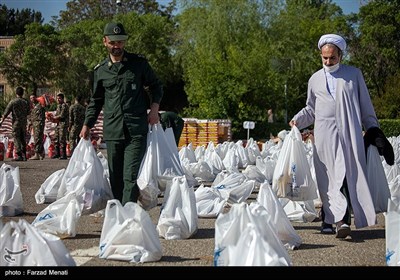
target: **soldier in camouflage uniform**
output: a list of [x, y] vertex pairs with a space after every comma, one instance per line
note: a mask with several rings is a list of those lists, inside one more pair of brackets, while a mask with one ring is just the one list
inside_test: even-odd
[[55, 115], [51, 117], [51, 121], [57, 123], [55, 134], [55, 155], [51, 158], [67, 159], [66, 151], [66, 147], [68, 136], [69, 111], [69, 106], [64, 102], [64, 93], [58, 93], [57, 96], [57, 103], [58, 103]]
[[79, 135], [83, 125], [85, 117], [85, 113], [86, 109], [82, 104], [83, 99], [81, 95], [77, 95], [75, 99], [75, 103], [70, 106], [69, 111], [69, 144], [70, 150], [72, 155], [73, 152], [80, 139]]
[[44, 145], [44, 138], [45, 116], [45, 108], [48, 104], [45, 97], [41, 97], [41, 103], [36, 97], [30, 100], [33, 102], [34, 106], [31, 112], [31, 123], [33, 130], [35, 155], [29, 159], [32, 160], [39, 160], [39, 159], [43, 160], [45, 156]]
[[10, 101], [5, 110], [0, 122], [0, 126], [10, 113], [12, 114], [12, 133], [14, 140], [14, 144], [16, 151], [17, 156], [16, 161], [26, 161], [26, 137], [27, 125], [28, 117], [30, 113], [30, 106], [29, 101], [23, 98], [24, 90], [22, 87], [16, 87], [16, 93], [17, 97]]

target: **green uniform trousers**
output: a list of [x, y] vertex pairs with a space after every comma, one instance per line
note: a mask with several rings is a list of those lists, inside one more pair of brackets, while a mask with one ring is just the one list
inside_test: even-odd
[[137, 183], [137, 179], [141, 163], [146, 151], [147, 145], [147, 134], [130, 136], [129, 133], [125, 132], [125, 140], [106, 140], [109, 171], [111, 188], [115, 199], [118, 199], [124, 206], [128, 201], [137, 202], [140, 193]]

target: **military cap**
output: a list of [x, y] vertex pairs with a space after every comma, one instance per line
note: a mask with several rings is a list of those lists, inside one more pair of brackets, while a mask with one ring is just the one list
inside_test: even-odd
[[125, 31], [125, 30], [122, 24], [120, 23], [116, 23], [112, 22], [107, 24], [106, 25], [104, 29], [104, 36], [108, 36], [108, 38], [112, 41], [123, 41], [127, 40], [128, 36]]

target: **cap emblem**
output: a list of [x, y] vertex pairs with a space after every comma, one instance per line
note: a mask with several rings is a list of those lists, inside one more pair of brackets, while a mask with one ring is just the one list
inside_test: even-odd
[[117, 26], [116, 27], [115, 26], [113, 30], [114, 34], [120, 34], [121, 33], [121, 29]]

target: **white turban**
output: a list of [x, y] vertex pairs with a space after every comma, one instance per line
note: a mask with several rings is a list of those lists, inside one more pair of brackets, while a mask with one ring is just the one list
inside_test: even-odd
[[345, 51], [346, 47], [346, 43], [344, 39], [340, 36], [335, 34], [326, 34], [320, 37], [318, 44], [318, 48], [321, 49], [323, 45], [330, 43], [335, 45], [343, 52]]

